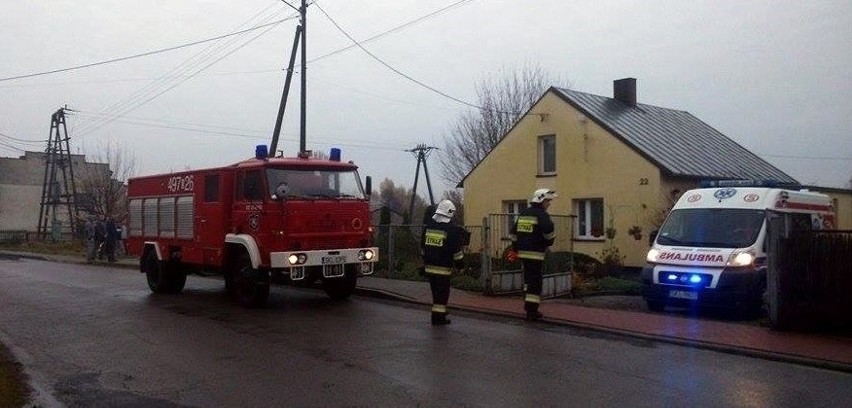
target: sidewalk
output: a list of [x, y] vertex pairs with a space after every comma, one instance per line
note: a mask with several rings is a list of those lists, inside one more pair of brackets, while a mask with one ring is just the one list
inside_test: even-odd
[[[811, 334], [774, 331], [768, 328], [739, 323], [699, 319], [662, 313], [647, 313], [586, 307], [549, 300], [544, 300], [540, 309], [545, 316], [542, 322], [529, 324], [554, 324], [582, 328], [676, 344], [842, 371], [852, 373], [852, 338], [819, 334]], [[424, 317], [432, 301], [428, 283], [368, 277], [359, 278], [358, 294], [368, 296], [382, 296], [402, 301], [424, 305]], [[449, 310], [459, 310], [496, 315], [523, 320], [522, 299], [518, 296], [487, 297], [477, 293], [453, 289], [450, 298]], [[86, 263], [74, 257], [52, 256], [0, 251], [0, 255], [20, 256], [62, 262]], [[134, 259], [123, 259], [111, 265], [138, 268], [138, 261]]]
[[[807, 365], [852, 373], [852, 338], [837, 336], [773, 331], [768, 328], [739, 323], [698, 319], [661, 313], [646, 313], [588, 307], [544, 300], [540, 309], [545, 316], [544, 323], [571, 326], [701, 348], [774, 360]], [[521, 320], [525, 317], [520, 296], [487, 297], [476, 293], [452, 289], [450, 300], [451, 314], [453, 309], [500, 315]], [[428, 305], [432, 303], [428, 283], [366, 277], [359, 280], [359, 289], [368, 290], [395, 296], [402, 300]]]

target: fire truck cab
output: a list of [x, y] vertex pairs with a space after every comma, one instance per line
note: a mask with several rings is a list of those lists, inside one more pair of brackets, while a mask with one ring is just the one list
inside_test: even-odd
[[661, 311], [667, 306], [692, 307], [698, 306], [723, 309], [744, 315], [753, 315], [762, 309], [767, 280], [766, 211], [771, 210], [794, 214], [798, 228], [823, 229], [834, 229], [835, 217], [831, 199], [825, 195], [804, 190], [755, 186], [753, 182], [742, 181], [712, 182], [712, 187], [689, 190], [680, 197], [662, 225], [647, 255], [647, 263], [641, 272], [644, 298], [650, 310]]
[[340, 151], [333, 148], [329, 160], [313, 158], [307, 153], [294, 158], [267, 157], [264, 146], [259, 146], [254, 158], [225, 167], [133, 178], [128, 183], [129, 230], [127, 242], [128, 252], [140, 257], [140, 272], [145, 273], [150, 290], [156, 293], [177, 293], [183, 289], [188, 274], [223, 275], [228, 290], [245, 306], [258, 306], [266, 304], [270, 283], [276, 282], [306, 285], [320, 284], [332, 299], [345, 299], [355, 291], [358, 276], [372, 274], [379, 250], [372, 245], [372, 227], [369, 208], [370, 178], [366, 177], [366, 187], [362, 186], [355, 163], [340, 161]]

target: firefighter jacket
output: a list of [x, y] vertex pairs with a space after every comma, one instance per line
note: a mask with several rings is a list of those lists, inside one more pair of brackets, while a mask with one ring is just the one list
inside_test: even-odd
[[521, 211], [511, 229], [510, 236], [515, 250], [519, 258], [539, 260], [544, 260], [546, 249], [554, 243], [555, 235], [554, 225], [549, 215], [543, 207], [533, 204], [532, 206]]
[[450, 276], [453, 265], [458, 268], [462, 266], [463, 255], [463, 243], [466, 232], [463, 228], [450, 223], [440, 223], [430, 220], [424, 227], [424, 230], [421, 236], [421, 246], [423, 253], [424, 271], [428, 274]]

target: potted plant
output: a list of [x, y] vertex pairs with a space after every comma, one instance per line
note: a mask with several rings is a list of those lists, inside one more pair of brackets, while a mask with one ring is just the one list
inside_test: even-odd
[[642, 228], [639, 226], [635, 225], [631, 227], [630, 227], [627, 232], [628, 234], [633, 236], [636, 240], [641, 240], [642, 238]]

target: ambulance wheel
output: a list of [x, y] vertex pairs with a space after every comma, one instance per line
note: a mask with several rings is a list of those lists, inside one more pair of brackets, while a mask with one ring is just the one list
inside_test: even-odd
[[646, 301], [648, 307], [651, 311], [658, 312], [663, 312], [665, 308], [665, 303], [657, 301], [653, 301], [647, 300], [649, 301]]
[[239, 304], [246, 307], [261, 307], [265, 305], [269, 296], [270, 286], [269, 273], [253, 268], [249, 255], [243, 254], [237, 263], [237, 268], [234, 274], [233, 278], [236, 298]]
[[334, 300], [344, 300], [350, 297], [355, 292], [357, 284], [357, 278], [356, 265], [349, 265], [344, 276], [336, 278], [324, 278], [322, 284], [324, 290], [329, 297]]

